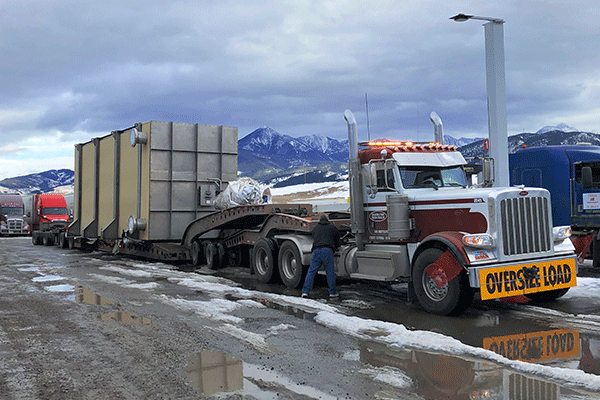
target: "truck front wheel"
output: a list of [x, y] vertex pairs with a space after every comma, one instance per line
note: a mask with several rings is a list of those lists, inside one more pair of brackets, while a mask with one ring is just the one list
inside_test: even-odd
[[304, 270], [300, 253], [297, 247], [293, 242], [288, 240], [281, 245], [279, 252], [279, 273], [284, 284], [289, 288], [295, 289], [299, 287], [302, 281]]
[[415, 262], [413, 270], [413, 283], [416, 296], [421, 306], [427, 311], [434, 314], [443, 315], [454, 315], [459, 314], [471, 305], [473, 297], [473, 292], [469, 285], [467, 275], [462, 273], [449, 281], [441, 287], [425, 272], [425, 269], [437, 261], [445, 251], [435, 248], [431, 248], [423, 251], [418, 257]]
[[255, 244], [252, 253], [252, 267], [260, 282], [267, 283], [275, 279], [276, 275], [275, 271], [276, 247], [274, 241], [268, 238], [259, 238]]

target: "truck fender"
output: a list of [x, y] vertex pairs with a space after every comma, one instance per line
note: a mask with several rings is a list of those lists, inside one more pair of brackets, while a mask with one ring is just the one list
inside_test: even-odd
[[441, 257], [434, 263], [425, 269], [425, 273], [430, 276], [439, 287], [443, 286], [449, 281], [459, 276], [460, 272], [466, 269], [466, 259], [462, 242], [462, 234], [457, 232], [440, 232], [429, 236], [423, 240], [413, 256], [412, 263], [413, 269], [417, 259], [422, 252], [431, 248], [437, 248], [444, 251]]
[[418, 246], [410, 262], [414, 265], [414, 261], [423, 250], [433, 247], [441, 247], [445, 249], [450, 250], [459, 263], [465, 268], [470, 264], [463, 245], [462, 238], [466, 233], [454, 232], [437, 232], [437, 233], [427, 236]]
[[313, 239], [311, 235], [300, 235], [288, 234], [286, 235], [275, 235], [274, 238], [280, 245], [284, 240], [289, 240], [293, 242], [297, 247], [300, 252], [302, 259], [302, 265], [309, 265], [311, 260], [311, 252], [313, 243]]

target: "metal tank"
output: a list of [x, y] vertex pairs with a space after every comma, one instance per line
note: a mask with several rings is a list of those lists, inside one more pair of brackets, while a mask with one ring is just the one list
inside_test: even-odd
[[216, 211], [211, 203], [227, 182], [237, 179], [237, 127], [152, 121], [133, 126], [75, 146], [74, 220], [69, 229], [69, 235], [108, 241], [119, 238], [126, 232], [128, 236], [139, 240], [160, 241], [179, 241], [188, 224], [198, 218]]

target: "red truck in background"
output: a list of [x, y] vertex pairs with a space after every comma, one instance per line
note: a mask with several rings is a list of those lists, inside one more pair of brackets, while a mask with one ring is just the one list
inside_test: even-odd
[[27, 235], [30, 228], [25, 220], [23, 199], [22, 199], [20, 194], [16, 193], [12, 193], [10, 194], [0, 194], [0, 236], [23, 235]]
[[60, 234], [67, 228], [70, 221], [70, 217], [65, 197], [61, 194], [39, 194], [31, 195], [30, 199], [26, 199], [25, 204], [27, 212], [27, 216], [31, 218], [32, 240], [32, 244], [37, 245], [43, 244], [50, 247], [56, 243], [64, 247], [65, 243], [60, 239], [64, 236]]

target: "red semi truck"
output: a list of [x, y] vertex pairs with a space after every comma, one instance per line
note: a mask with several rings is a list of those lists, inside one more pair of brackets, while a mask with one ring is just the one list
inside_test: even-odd
[[36, 194], [26, 201], [31, 202], [25, 206], [31, 206], [28, 216], [31, 218], [32, 242], [35, 245], [43, 244], [49, 246], [58, 243], [62, 248], [66, 244], [61, 239], [65, 236], [59, 234], [66, 229], [70, 221], [69, 214], [65, 197], [61, 194]]
[[11, 194], [0, 194], [0, 236], [23, 235], [27, 235], [29, 232], [29, 227], [24, 218], [24, 205], [20, 194], [13, 193]]

